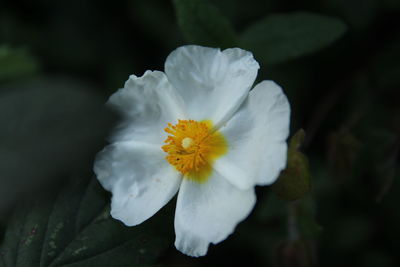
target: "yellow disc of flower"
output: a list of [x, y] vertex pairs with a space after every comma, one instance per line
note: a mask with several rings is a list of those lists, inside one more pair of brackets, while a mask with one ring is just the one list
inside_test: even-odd
[[168, 154], [166, 158], [168, 162], [184, 175], [184, 178], [192, 179], [198, 182], [203, 182], [207, 180], [212, 170], [212, 165], [215, 160], [227, 152], [227, 142], [223, 135], [219, 132], [214, 130], [210, 121], [203, 121], [199, 122], [194, 120], [179, 120], [175, 126], [169, 123], [167, 128], [164, 129], [169, 135], [165, 141], [166, 145], [162, 146], [162, 149]]

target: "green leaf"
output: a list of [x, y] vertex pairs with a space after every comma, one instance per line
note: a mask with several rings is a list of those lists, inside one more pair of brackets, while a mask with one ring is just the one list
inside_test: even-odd
[[6, 45], [0, 45], [0, 82], [14, 79], [27, 76], [32, 74], [36, 72], [38, 68], [38, 65], [36, 61], [33, 56], [28, 53], [25, 49], [21, 48], [12, 48]]
[[354, 0], [350, 1], [346, 0], [324, 0], [322, 4], [324, 10], [330, 10], [330, 12], [335, 14], [345, 20], [349, 27], [354, 31], [360, 31], [369, 30], [372, 25], [377, 19], [383, 0]]
[[46, 203], [38, 202], [33, 205], [27, 205], [18, 208], [8, 226], [3, 244], [0, 248], [0, 254], [5, 266], [39, 266], [43, 267], [54, 266], [84, 267], [89, 266], [141, 266], [155, 262], [160, 255], [171, 242], [172, 220], [164, 220], [160, 214], [137, 227], [128, 227], [110, 217], [109, 213], [108, 198], [95, 178], [88, 181], [81, 177], [75, 179], [52, 201]]
[[236, 46], [236, 39], [234, 31], [229, 21], [212, 5], [206, 0], [174, 0], [174, 2], [178, 23], [185, 39], [188, 43], [216, 47], [226, 48]]
[[321, 15], [303, 12], [292, 13], [269, 16], [248, 28], [241, 36], [241, 42], [243, 47], [253, 52], [257, 58], [266, 64], [277, 64], [315, 52], [329, 45], [340, 38], [346, 31], [347, 27], [341, 20], [334, 18]]
[[93, 92], [89, 86], [74, 80], [63, 78], [47, 78], [25, 81], [24, 83], [8, 84], [0, 87], [1, 94], [0, 99], [0, 168], [0, 214], [10, 208], [14, 202], [22, 198], [31, 197], [30, 193], [41, 188], [54, 185], [71, 172], [91, 166], [94, 154], [102, 148], [114, 121], [113, 115], [104, 105], [104, 99]]
[[286, 169], [282, 171], [277, 181], [273, 184], [272, 188], [275, 193], [280, 197], [286, 200], [292, 201], [301, 198], [311, 190], [310, 172], [309, 169], [308, 160], [306, 156], [300, 152], [298, 150], [305, 137], [305, 132], [301, 129], [292, 137], [290, 143], [288, 151], [288, 156], [287, 165]]

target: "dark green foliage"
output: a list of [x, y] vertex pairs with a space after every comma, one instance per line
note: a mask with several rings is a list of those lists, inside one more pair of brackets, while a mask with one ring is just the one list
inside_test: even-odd
[[341, 17], [355, 30], [362, 32], [366, 30], [376, 18], [379, 8], [380, 2], [386, 1], [376, 0], [354, 0], [350, 1], [342, 0], [325, 0], [323, 4], [327, 10], [334, 10]]
[[6, 45], [0, 45], [0, 83], [6, 81], [11, 80], [14, 78], [19, 78], [27, 76], [33, 74], [38, 68], [36, 60], [25, 49], [19, 48], [12, 48]]
[[193, 0], [189, 1], [185, 0], [174, 0], [177, 18], [178, 23], [185, 38], [188, 43], [209, 46], [225, 48], [236, 46], [236, 39], [234, 31], [229, 21], [213, 6], [206, 0]]
[[111, 218], [109, 214], [109, 199], [95, 178], [89, 180], [76, 177], [51, 202], [37, 202], [18, 206], [12, 220], [9, 222], [4, 241], [0, 249], [1, 256], [5, 266], [43, 266], [140, 266], [154, 262], [171, 242], [172, 238], [170, 229], [172, 224], [163, 220], [159, 216], [138, 227], [126, 227], [121, 223]]
[[256, 23], [249, 27], [241, 36], [241, 44], [246, 48], [254, 52], [255, 56], [264, 63], [269, 65], [276, 64], [300, 57], [317, 51], [329, 45], [343, 36], [347, 28], [345, 24], [339, 19], [312, 13], [300, 12], [285, 14], [271, 15]]
[[89, 86], [66, 78], [47, 78], [32, 80], [22, 83], [8, 84], [1, 87], [0, 104], [0, 122], [2, 126], [0, 130], [0, 181], [2, 185], [0, 189], [0, 214], [4, 212], [8, 206], [29, 191], [39, 189], [46, 185], [53, 185], [61, 180], [73, 170], [84, 168], [91, 164], [94, 154], [101, 148], [108, 133], [112, 126], [114, 117], [109, 110], [105, 108], [103, 99], [91, 91]]
[[[44, 0], [28, 1], [2, 0], [0, 13], [0, 267], [28, 266], [189, 266], [284, 266], [290, 264], [332, 267], [369, 266], [391, 267], [400, 266], [396, 241], [400, 239], [398, 203], [400, 194], [399, 164], [400, 116], [400, 53], [400, 1], [396, 0], [248, 0], [175, 0], [171, 1], [137, 0], [107, 2], [91, 0], [49, 1]], [[196, 44], [224, 48], [237, 46], [251, 51], [261, 66], [257, 80], [275, 80], [282, 87], [291, 105], [291, 136], [295, 136], [290, 145], [288, 167], [276, 184], [270, 187], [256, 187], [258, 201], [253, 211], [226, 240], [210, 248], [206, 257], [195, 259], [183, 255], [173, 247], [173, 203], [139, 226], [128, 227], [109, 217], [110, 195], [99, 185], [91, 171], [95, 154], [104, 146], [117, 118], [104, 107], [107, 98], [124, 84], [130, 74], [141, 75], [146, 69], [163, 70], [165, 58], [174, 48], [185, 44]], [[307, 134], [306, 139], [302, 144], [302, 133], [295, 135], [296, 130], [303, 128]]]

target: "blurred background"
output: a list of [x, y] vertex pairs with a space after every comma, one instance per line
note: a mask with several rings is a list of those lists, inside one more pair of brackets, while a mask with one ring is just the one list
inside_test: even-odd
[[[172, 1], [140, 0], [104, 1], [86, 0], [36, 1], [4, 0], [0, 4], [0, 242], [0, 266], [314, 266], [399, 266], [400, 215], [398, 207], [400, 191], [399, 176], [400, 116], [400, 1], [396, 0], [228, 0], [176, 0]], [[175, 200], [148, 221], [138, 227], [128, 228], [109, 217], [109, 194], [99, 186], [91, 170], [95, 154], [106, 144], [106, 139], [118, 118], [103, 106], [109, 96], [124, 84], [130, 74], [141, 75], [147, 70], [162, 70], [165, 59], [172, 50], [184, 44], [196, 44], [222, 48], [239, 47], [252, 51], [261, 66], [257, 80], [271, 79], [282, 86], [292, 106], [291, 145], [288, 166], [274, 186], [257, 188], [258, 201], [254, 210], [227, 240], [210, 248], [206, 257], [196, 259], [180, 254], [173, 246], [174, 235], [173, 220]]]

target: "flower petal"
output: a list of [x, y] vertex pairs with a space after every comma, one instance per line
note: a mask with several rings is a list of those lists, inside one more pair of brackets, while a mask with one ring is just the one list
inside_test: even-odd
[[247, 99], [239, 109], [232, 119], [225, 124], [220, 131], [228, 141], [228, 153], [216, 161], [213, 167], [218, 172], [229, 180], [239, 188], [246, 189], [255, 185], [267, 185], [273, 183], [278, 176], [281, 170], [285, 168], [287, 155], [287, 145], [286, 140], [289, 133], [290, 107], [286, 97], [279, 86], [275, 83], [271, 81], [263, 81], [254, 88], [250, 93]]
[[171, 85], [163, 72], [155, 71], [146, 71], [142, 77], [138, 77], [131, 75], [126, 83], [124, 88], [119, 90], [110, 97], [108, 104], [119, 112], [123, 117], [123, 121], [119, 126], [111, 141], [127, 141], [132, 140], [150, 143], [161, 146], [166, 136], [163, 129], [170, 123], [186, 117], [182, 109], [183, 105], [182, 99]]
[[99, 180], [104, 188], [112, 192], [111, 215], [115, 218], [120, 220], [128, 226], [133, 226], [141, 223], [153, 215], [171, 199], [176, 193], [179, 187], [181, 180], [181, 175], [167, 163], [159, 146], [144, 143], [124, 141], [112, 144], [106, 147], [97, 155], [94, 167], [94, 170]]
[[257, 75], [259, 65], [254, 59], [251, 53], [238, 48], [228, 49], [222, 51], [219, 49], [191, 45], [181, 47], [172, 52], [168, 57], [165, 64], [165, 71], [169, 80], [181, 95], [186, 105], [187, 112], [190, 119], [199, 120], [212, 120], [217, 128], [224, 122], [230, 118], [246, 97]]
[[205, 255], [207, 251], [209, 243], [218, 243], [225, 239], [231, 234], [238, 223], [247, 217], [255, 204], [256, 198], [253, 188], [246, 190], [239, 190], [225, 179], [214, 172], [207, 182], [201, 183], [186, 179], [183, 180], [181, 186], [178, 196], [175, 217], [175, 225], [176, 239], [175, 244], [176, 248], [185, 254], [196, 257]]

